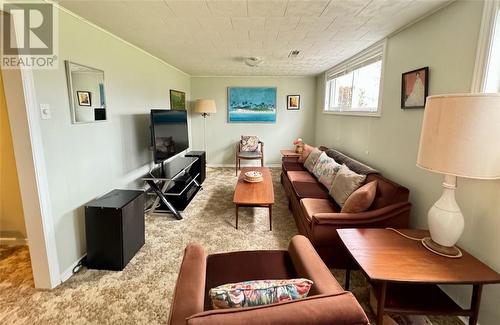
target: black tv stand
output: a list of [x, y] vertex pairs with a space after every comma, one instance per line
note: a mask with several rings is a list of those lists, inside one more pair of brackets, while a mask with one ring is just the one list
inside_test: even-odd
[[148, 194], [152, 194], [156, 196], [152, 205], [146, 212], [150, 214], [173, 214], [178, 221], [182, 219], [181, 211], [183, 211], [202, 187], [199, 181], [199, 177], [202, 172], [197, 163], [200, 158], [194, 157], [178, 157], [166, 163], [162, 163], [151, 170], [143, 179], [149, 186]]

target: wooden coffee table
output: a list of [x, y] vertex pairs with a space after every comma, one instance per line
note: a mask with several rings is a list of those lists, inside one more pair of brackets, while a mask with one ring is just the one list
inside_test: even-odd
[[[463, 257], [456, 259], [448, 258], [437, 255], [424, 248], [420, 241], [414, 241], [406, 238], [389, 229], [338, 229], [338, 234], [349, 252], [373, 285], [375, 295], [377, 299], [377, 324], [383, 324], [383, 318], [384, 312], [404, 314], [445, 315], [465, 316], [469, 317], [469, 324], [477, 324], [482, 288], [484, 284], [500, 283], [500, 275], [496, 272], [463, 250]], [[438, 284], [456, 284], [473, 286], [471, 305], [469, 309], [462, 309], [438, 287]], [[401, 230], [404, 234], [419, 238], [429, 236], [429, 232], [425, 230]]]
[[[274, 192], [272, 178], [269, 168], [263, 167], [245, 167], [247, 168], [242, 168], [236, 186], [233, 201], [236, 208], [236, 229], [238, 229], [238, 217], [239, 207], [267, 207], [269, 210], [269, 214], [270, 230], [272, 230], [272, 206], [274, 203]], [[244, 173], [249, 171], [260, 171], [263, 175], [263, 181], [258, 183], [249, 183], [244, 180]]]

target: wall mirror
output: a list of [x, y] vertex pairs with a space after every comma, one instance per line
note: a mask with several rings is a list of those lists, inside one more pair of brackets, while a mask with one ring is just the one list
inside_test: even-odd
[[65, 61], [68, 84], [69, 99], [70, 103], [72, 120], [73, 123], [84, 123], [101, 122], [107, 120], [105, 92], [104, 85], [104, 71], [67, 61]]

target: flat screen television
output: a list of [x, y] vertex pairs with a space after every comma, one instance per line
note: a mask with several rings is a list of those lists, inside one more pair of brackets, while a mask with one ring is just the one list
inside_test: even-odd
[[151, 120], [152, 140], [155, 163], [160, 163], [180, 153], [189, 147], [187, 116], [187, 111], [177, 110], [161, 110], [153, 109], [151, 112]]

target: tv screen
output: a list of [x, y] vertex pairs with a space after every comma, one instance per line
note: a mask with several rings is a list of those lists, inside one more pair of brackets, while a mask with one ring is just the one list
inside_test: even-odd
[[176, 155], [189, 147], [187, 116], [187, 111], [167, 110], [151, 110], [151, 117], [152, 137], [154, 157], [155, 163], [160, 163], [165, 160]]

